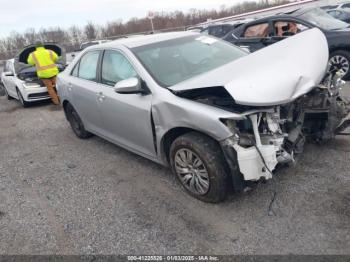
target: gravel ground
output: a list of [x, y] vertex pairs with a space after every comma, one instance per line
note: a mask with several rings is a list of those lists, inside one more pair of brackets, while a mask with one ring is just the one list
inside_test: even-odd
[[[62, 111], [55, 111], [50, 104], [42, 103], [23, 110], [17, 101], [9, 101], [0, 96], [0, 254], [204, 254], [350, 254], [350, 137], [339, 137], [325, 145], [307, 145], [303, 156], [294, 167], [279, 170], [273, 180], [259, 185], [248, 193], [230, 196], [228, 200], [220, 204], [207, 204], [196, 200], [184, 193], [169, 170], [96, 137], [84, 141], [76, 138], [65, 119]], [[273, 212], [267, 212], [275, 190], [277, 195], [272, 207]]]

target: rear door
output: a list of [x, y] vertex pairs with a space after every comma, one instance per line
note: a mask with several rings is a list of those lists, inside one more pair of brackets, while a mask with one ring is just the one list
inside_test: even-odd
[[237, 36], [238, 38], [234, 40], [234, 44], [235, 44], [243, 48], [247, 48], [252, 52], [254, 52], [271, 44], [271, 29], [270, 24], [268, 21], [264, 22], [248, 25], [243, 31], [241, 36]]
[[156, 155], [153, 138], [151, 118], [152, 94], [120, 94], [115, 92], [114, 87], [117, 82], [133, 77], [140, 78], [134, 67], [124, 54], [116, 50], [106, 50], [103, 56], [101, 67], [101, 88], [102, 96], [98, 103], [99, 108], [103, 119], [104, 131], [104, 136], [112, 140], [116, 143], [128, 148], [138, 153], [153, 157]]
[[67, 90], [71, 99], [71, 103], [82, 119], [85, 126], [89, 131], [93, 131], [95, 133], [101, 133], [102, 127], [102, 121], [100, 113], [98, 109], [97, 102], [100, 96], [101, 91], [100, 86], [98, 83], [98, 64], [100, 60], [101, 51], [97, 50], [93, 51], [89, 51], [82, 56], [80, 60], [75, 66], [71, 73], [71, 77], [69, 79]]

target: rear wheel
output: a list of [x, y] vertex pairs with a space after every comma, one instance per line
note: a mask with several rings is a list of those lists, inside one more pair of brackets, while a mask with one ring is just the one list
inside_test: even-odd
[[329, 63], [330, 67], [330, 70], [336, 69], [340, 71], [344, 75], [343, 79], [348, 80], [350, 80], [350, 52], [343, 50], [339, 50], [332, 52], [330, 55]]
[[92, 134], [86, 130], [83, 123], [81, 119], [76, 111], [70, 103], [68, 103], [65, 107], [65, 112], [68, 120], [71, 126], [71, 127], [76, 135], [78, 137], [82, 139], [86, 139], [92, 136]]
[[170, 160], [172, 171], [175, 174], [185, 190], [192, 196], [203, 201], [215, 203], [223, 201], [227, 196], [229, 180], [225, 168], [226, 164], [223, 157], [220, 147], [216, 141], [204, 135], [195, 132], [191, 132], [177, 138], [170, 147]]
[[30, 104], [24, 100], [22, 95], [19, 89], [17, 87], [16, 91], [17, 91], [18, 98], [23, 107], [26, 107]]

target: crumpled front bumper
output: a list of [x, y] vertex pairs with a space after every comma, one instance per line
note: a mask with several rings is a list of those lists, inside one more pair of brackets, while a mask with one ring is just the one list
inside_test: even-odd
[[233, 136], [221, 142], [221, 146], [230, 168], [234, 177], [238, 171], [243, 177], [244, 181], [257, 181], [262, 179], [266, 180], [272, 178], [272, 173], [279, 161], [277, 154], [280, 148], [279, 143], [281, 142], [277, 139], [271, 140], [267, 143], [262, 144], [260, 134], [258, 128], [258, 122], [257, 115], [255, 114], [249, 116], [252, 122], [255, 139], [255, 145], [248, 147], [244, 147], [238, 144], [238, 137]]
[[233, 168], [236, 172], [239, 171], [243, 176], [244, 180], [255, 181], [262, 179], [272, 179], [272, 172], [275, 168], [278, 163], [276, 153], [275, 146], [271, 145], [267, 145], [255, 146], [247, 148], [242, 147], [235, 143], [232, 138], [230, 138], [221, 143], [222, 148], [227, 161], [232, 171]]

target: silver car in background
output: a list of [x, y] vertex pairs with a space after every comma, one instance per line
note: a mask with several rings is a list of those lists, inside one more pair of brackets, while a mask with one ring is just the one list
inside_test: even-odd
[[239, 192], [243, 190], [248, 182], [270, 179], [273, 171], [278, 164], [293, 162], [296, 155], [301, 153], [306, 137], [316, 140], [329, 139], [346, 127], [349, 123], [345, 118], [349, 111], [348, 103], [339, 95], [340, 77], [336, 72], [325, 76], [328, 59], [328, 47], [323, 33], [317, 29], [312, 29], [251, 54], [221, 40], [191, 32], [167, 33], [120, 40], [87, 48], [59, 75], [57, 86], [66, 117], [76, 135], [81, 138], [87, 138], [95, 134], [146, 158], [170, 167], [188, 193], [201, 200], [209, 202], [219, 202], [225, 198], [230, 187]]

